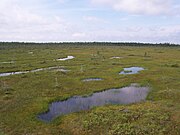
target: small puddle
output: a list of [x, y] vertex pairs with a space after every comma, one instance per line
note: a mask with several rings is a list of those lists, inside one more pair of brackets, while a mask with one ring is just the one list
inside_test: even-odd
[[63, 72], [67, 71], [66, 72], [69, 70], [62, 69], [59, 67], [49, 67], [47, 68], [42, 68], [28, 71], [24, 71], [12, 72], [4, 73], [0, 73], [0, 77], [3, 77], [13, 75], [24, 74], [29, 73], [32, 72], [30, 73], [37, 72], [47, 70], [55, 69], [59, 69], [59, 71]]
[[0, 62], [0, 63], [5, 64], [11, 64], [16, 63], [14, 61], [10, 61], [8, 62]]
[[131, 67], [129, 68], [124, 68], [124, 71], [123, 71], [118, 74], [126, 74], [124, 75], [129, 74], [136, 74], [140, 71], [144, 70], [144, 68], [140, 67]]
[[33, 52], [28, 52], [28, 54], [33, 54]]
[[64, 101], [62, 101], [54, 102], [49, 105], [49, 111], [38, 115], [37, 118], [45, 122], [49, 122], [56, 118], [56, 117], [67, 114], [75, 112], [78, 112], [82, 110], [88, 110], [95, 106], [101, 106], [111, 104], [129, 104], [139, 102], [145, 100], [148, 94], [149, 90], [149, 88], [147, 87], [139, 87], [138, 85], [134, 85], [134, 84], [127, 87], [116, 89], [110, 89], [102, 92], [98, 92], [93, 94], [92, 95], [87, 97], [79, 96], [74, 96]]
[[54, 71], [65, 72], [65, 73], [70, 71], [71, 70], [61, 69], [55, 69], [57, 70], [52, 70]]
[[112, 57], [109, 59], [120, 59], [124, 57], [122, 57]]
[[104, 79], [98, 78], [88, 78], [81, 81], [85, 82], [96, 81], [100, 81]]
[[61, 58], [56, 60], [60, 61], [64, 61], [76, 58], [73, 56], [67, 56], [67, 58]]

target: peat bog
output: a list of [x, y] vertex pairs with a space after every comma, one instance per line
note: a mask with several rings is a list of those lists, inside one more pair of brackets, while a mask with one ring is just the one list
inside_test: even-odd
[[[180, 70], [179, 66], [180, 60], [180, 50], [179, 46], [175, 47], [167, 46], [124, 46], [113, 44], [100, 45], [92, 44], [94, 45], [85, 44], [85, 46], [77, 44], [23, 44], [11, 43], [7, 44], [3, 43], [0, 47], [0, 134], [5, 135], [29, 134], [30, 135], [36, 134], [41, 135], [89, 135], [100, 134], [117, 135], [132, 134], [139, 135], [143, 134], [150, 135], [179, 135], [180, 124]], [[67, 56], [74, 56], [77, 58], [67, 60]], [[130, 85], [134, 83], [140, 86]], [[28, 73], [19, 73], [19, 71], [24, 72]], [[86, 81], [82, 79], [91, 79]], [[121, 70], [123, 74], [119, 74]], [[49, 66], [53, 69], [48, 69]], [[57, 60], [59, 58], [64, 60]]]

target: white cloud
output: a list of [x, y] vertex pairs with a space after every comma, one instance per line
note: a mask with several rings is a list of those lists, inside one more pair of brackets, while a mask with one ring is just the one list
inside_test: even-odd
[[152, 43], [161, 42], [180, 43], [179, 41], [180, 31], [180, 25], [175, 25], [177, 26], [152, 26], [148, 27], [130, 26], [122, 28], [110, 29], [99, 29], [92, 31], [87, 31], [85, 35], [85, 37], [76, 37], [77, 41], [78, 39], [81, 41], [110, 41], [135, 42], [154, 42]]
[[147, 14], [151, 15], [164, 14], [169, 14], [171, 11], [171, 1], [173, 0], [91, 0], [93, 4], [104, 5], [109, 6], [115, 10], [120, 11], [122, 11], [134, 14]]
[[[33, 0], [29, 1], [21, 0], [0, 0], [0, 41], [68, 41], [134, 41], [161, 42], [176, 42], [180, 43], [179, 39], [180, 35], [180, 25], [177, 25], [179, 20], [172, 17], [172, 20], [164, 14], [171, 13], [171, 2], [173, 0], [90, 0], [95, 4], [109, 6], [115, 10], [120, 11], [124, 11], [132, 14], [133, 15], [124, 16], [117, 14], [110, 16], [113, 11], [104, 12], [100, 7], [101, 12], [94, 13], [99, 9], [86, 6], [77, 7], [73, 5], [66, 7], [62, 4], [57, 5], [60, 3], [69, 2], [70, 5], [70, 0], [55, 0], [56, 2], [52, 4], [50, 0]], [[155, 27], [154, 20], [150, 17], [149, 21], [142, 21], [147, 18], [140, 14], [156, 15], [163, 14], [166, 18], [166, 22], [160, 18], [155, 17], [153, 18], [159, 19], [158, 23]], [[179, 9], [180, 7], [180, 6], [174, 4], [173, 9]], [[179, 10], [172, 11], [172, 13], [178, 15]], [[139, 26], [134, 26], [138, 24], [137, 20], [140, 20]], [[58, 6], [63, 7], [63, 9], [57, 9]], [[163, 22], [161, 27], [161, 21]], [[136, 17], [138, 14], [139, 18]]]
[[34, 0], [31, 1], [31, 5], [28, 5], [21, 0], [1, 0], [0, 3], [0, 41], [43, 41], [56, 40], [60, 39], [61, 40], [65, 39], [70, 35], [68, 32], [72, 27], [72, 25], [66, 21], [63, 17], [57, 15], [49, 16], [45, 16], [42, 14], [33, 10], [34, 8], [33, 4], [37, 2]]
[[39, 24], [37, 23], [42, 23], [44, 21], [42, 17], [39, 15], [31, 12], [31, 11], [22, 7], [24, 6], [19, 3], [21, 1], [16, 0], [12, 1], [14, 0], [2, 0], [0, 3], [0, 12], [1, 16], [0, 17], [1, 23], [6, 23], [8, 25], [18, 25], [34, 23]]

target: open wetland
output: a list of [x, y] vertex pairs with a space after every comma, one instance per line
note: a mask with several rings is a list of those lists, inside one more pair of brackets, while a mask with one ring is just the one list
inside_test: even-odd
[[101, 134], [106, 135], [180, 135], [180, 51], [180, 47], [170, 46], [125, 46], [116, 44], [109, 46], [107, 42], [105, 45], [94, 44], [90, 45], [88, 44], [82, 45], [70, 43], [68, 44], [35, 44], [13, 43], [5, 44], [0, 44], [0, 135], [97, 135]]

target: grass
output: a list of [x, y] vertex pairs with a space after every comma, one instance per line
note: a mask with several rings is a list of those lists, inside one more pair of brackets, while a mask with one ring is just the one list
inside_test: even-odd
[[[11, 135], [24, 134], [37, 135], [35, 134], [43, 135], [66, 134], [64, 135], [95, 134], [122, 135], [126, 134], [131, 135], [151, 134], [178, 135], [180, 132], [180, 88], [180, 47], [150, 47], [104, 46], [45, 46], [26, 46], [10, 48], [7, 46], [0, 46], [0, 58], [0, 73], [7, 72], [31, 70], [39, 68], [43, 68], [57, 66], [62, 66], [71, 71], [65, 73], [54, 70], [49, 70], [32, 73], [23, 74], [4, 77], [0, 77], [0, 134]], [[138, 83], [151, 88], [151, 92], [148, 96], [148, 101], [130, 105], [112, 105], [100, 107], [96, 107], [90, 110], [71, 114], [59, 117], [50, 123], [44, 123], [36, 118], [37, 114], [47, 111], [49, 102], [59, 100], [63, 100], [75, 95], [89, 95], [96, 91], [100, 91], [111, 88], [117, 88], [129, 85], [132, 83]], [[132, 75], [119, 75], [119, 73], [125, 67], [130, 67], [137, 66], [147, 69], [138, 74]], [[93, 77], [103, 78], [103, 81], [94, 81], [86, 83], [80, 81], [85, 78], [91, 78]], [[65, 57], [69, 55], [75, 56], [75, 59], [64, 61], [55, 61], [55, 59]], [[123, 57], [122, 59], [109, 59], [114, 56]], [[1, 63], [1, 62], [15, 61], [13, 63]]]

